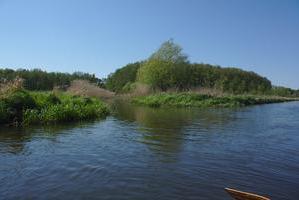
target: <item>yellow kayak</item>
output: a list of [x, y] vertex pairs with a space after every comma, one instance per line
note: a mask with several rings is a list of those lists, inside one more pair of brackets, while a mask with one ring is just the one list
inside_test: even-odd
[[239, 191], [234, 189], [226, 188], [225, 189], [234, 199], [239, 200], [270, 200], [269, 198], [261, 196], [256, 194], [245, 192]]

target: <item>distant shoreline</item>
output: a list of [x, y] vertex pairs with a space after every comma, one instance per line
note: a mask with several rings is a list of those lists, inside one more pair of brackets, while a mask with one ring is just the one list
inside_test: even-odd
[[292, 98], [269, 96], [242, 95], [235, 95], [215, 96], [195, 93], [193, 92], [187, 92], [183, 93], [164, 93], [154, 94], [146, 96], [135, 97], [131, 100], [133, 104], [146, 106], [153, 107], [202, 107], [200, 108], [209, 107], [241, 107], [253, 105], [258, 105], [265, 104], [286, 102], [293, 101], [299, 101], [299, 98]]

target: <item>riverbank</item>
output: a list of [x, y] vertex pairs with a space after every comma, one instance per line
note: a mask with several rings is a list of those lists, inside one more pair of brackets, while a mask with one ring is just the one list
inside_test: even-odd
[[32, 92], [22, 89], [15, 89], [17, 90], [10, 91], [0, 95], [0, 124], [20, 126], [25, 126], [35, 124], [53, 124], [67, 122], [83, 121], [106, 117], [109, 113], [108, 106], [98, 99], [78, 96], [63, 92], [54, 93], [52, 92]]
[[[33, 92], [18, 88], [8, 91], [0, 95], [0, 125], [26, 126], [36, 124], [55, 124], [67, 122], [73, 122], [90, 120], [107, 117], [110, 112], [108, 106], [103, 101], [96, 98], [76, 95], [66, 92]], [[298, 100], [294, 98], [290, 98], [267, 96], [241, 95], [226, 95], [218, 96], [205, 94], [201, 94], [193, 92], [186, 92], [182, 93], [159, 93], [146, 96], [132, 97], [127, 97], [123, 99], [136, 105], [140, 105], [152, 107], [229, 107], [237, 107], [261, 104], [277, 103], [282, 102]], [[114, 96], [113, 99], [119, 98], [119, 96]]]
[[298, 100], [294, 98], [289, 98], [269, 96], [240, 95], [213, 96], [211, 95], [201, 94], [189, 92], [183, 93], [162, 93], [150, 95], [148, 96], [136, 97], [132, 99], [132, 103], [139, 105], [142, 105], [152, 107], [236, 107], [253, 105], [275, 103]]

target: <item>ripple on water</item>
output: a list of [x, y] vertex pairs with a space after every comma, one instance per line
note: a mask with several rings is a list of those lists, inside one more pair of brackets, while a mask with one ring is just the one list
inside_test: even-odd
[[118, 111], [114, 116], [101, 121], [84, 124], [69, 125], [58, 127], [24, 129], [0, 128], [0, 199], [181, 199], [229, 199], [222, 188], [229, 187], [270, 195], [274, 199], [298, 199], [299, 177], [299, 133], [299, 103], [289, 103], [258, 106], [236, 109], [153, 109], [126, 106]]

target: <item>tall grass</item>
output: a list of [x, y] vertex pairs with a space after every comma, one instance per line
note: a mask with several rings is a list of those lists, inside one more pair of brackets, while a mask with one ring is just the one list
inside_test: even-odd
[[23, 88], [23, 79], [22, 79], [18, 77], [12, 81], [4, 82], [0, 82], [0, 98], [3, 98], [8, 95], [15, 91]]
[[89, 82], [85, 80], [73, 80], [69, 88], [66, 90], [69, 92], [78, 95], [82, 95], [92, 97], [96, 97], [102, 99], [110, 99], [114, 97], [115, 96], [114, 92], [109, 91], [99, 87], [96, 85]]

